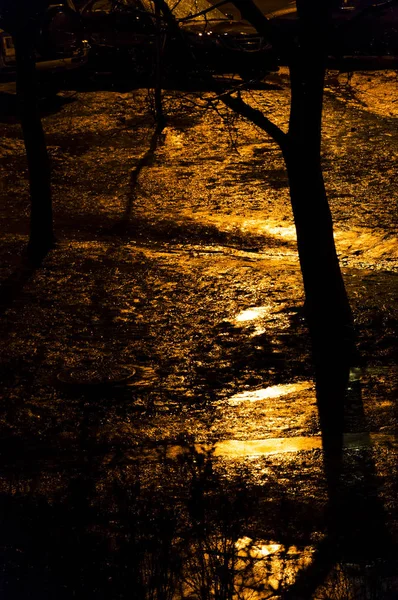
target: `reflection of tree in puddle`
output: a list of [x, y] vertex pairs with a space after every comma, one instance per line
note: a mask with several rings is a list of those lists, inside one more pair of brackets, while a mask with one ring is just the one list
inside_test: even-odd
[[[116, 477], [108, 483], [111, 487], [110, 511], [112, 506], [118, 506], [113, 518], [116, 551], [115, 564], [125, 565], [122, 571], [128, 579], [128, 587], [141, 590], [139, 597], [199, 600], [257, 600], [279, 596], [294, 580], [298, 571], [311, 561], [313, 549], [310, 543], [303, 543], [303, 533], [297, 535], [287, 526], [272, 542], [265, 537], [269, 530], [269, 519], [275, 517], [271, 501], [273, 492], [267, 485], [250, 485], [247, 477], [250, 467], [240, 464], [238, 469], [224, 468], [214, 455], [214, 450], [197, 449], [195, 445], [181, 443], [178, 453], [162, 447], [146, 458], [152, 465], [146, 464], [137, 458], [131, 472], [130, 467], [120, 468]], [[147, 481], [146, 474], [152, 474], [151, 480]]]
[[[156, 458], [158, 467], [162, 464], [163, 486], [159, 489], [159, 482], [141, 486], [134, 510], [131, 501], [135, 494], [130, 494], [126, 506], [130, 515], [122, 516], [118, 533], [125, 542], [125, 549], [115, 561], [120, 564], [130, 555], [126, 570], [131, 576], [135, 567], [135, 575], [141, 583], [142, 598], [169, 598], [173, 600], [255, 600], [290, 598], [289, 592], [303, 573], [310, 573], [318, 548], [329, 544], [327, 534], [308, 531], [306, 536], [284, 524], [276, 515], [273, 495], [275, 490], [268, 486], [250, 486], [245, 466], [233, 476], [232, 470], [223, 471], [212, 452], [198, 451], [194, 446], [186, 445], [180, 453], [167, 458], [167, 451], [162, 450]], [[393, 583], [381, 569], [368, 567], [368, 573], [358, 564], [346, 562], [335, 562], [332, 541], [332, 562], [325, 562], [328, 573], [311, 594], [296, 597], [324, 600], [390, 599]], [[288, 503], [287, 514], [291, 517], [293, 507], [282, 494], [281, 503]], [[272, 531], [270, 520], [279, 523]], [[271, 531], [274, 538], [266, 537]], [[126, 492], [125, 482], [121, 487]]]
[[219, 537], [209, 540], [207, 551], [203, 552], [203, 548], [194, 548], [195, 553], [191, 557], [186, 574], [183, 598], [200, 598], [257, 600], [279, 596], [294, 580], [297, 572], [300, 568], [311, 560], [312, 548], [300, 550], [293, 546], [286, 548], [281, 544], [275, 543], [269, 543], [259, 540], [255, 541], [247, 536], [236, 540]]
[[[319, 512], [314, 511], [314, 504], [300, 504], [305, 493], [289, 498], [289, 492], [270, 476], [264, 476], [262, 483], [253, 483], [251, 477], [252, 465], [246, 460], [227, 466], [214, 450], [198, 449], [194, 444], [182, 441], [181, 452], [171, 452], [163, 445], [146, 452], [138, 447], [133, 455], [119, 455], [103, 463], [87, 456], [91, 466], [78, 476], [74, 475], [76, 466], [65, 464], [65, 472], [53, 474], [51, 464], [42, 461], [42, 473], [35, 484], [13, 486], [7, 493], [4, 487], [0, 501], [3, 514], [2, 549], [5, 566], [2, 587], [5, 599], [22, 598], [29, 587], [32, 598], [40, 597], [44, 588], [48, 598], [136, 598], [140, 600], [260, 600], [284, 598], [301, 574], [310, 569], [315, 557], [316, 547], [327, 541]], [[386, 581], [380, 583], [374, 576], [366, 579], [361, 571], [355, 572], [355, 565], [331, 565], [329, 573], [317, 588], [314, 598], [339, 600], [389, 598]], [[385, 595], [366, 595], [365, 591], [376, 589], [376, 583]], [[303, 516], [309, 521], [306, 529]]]
[[[19, 464], [15, 446], [8, 447], [9, 466], [3, 466], [0, 508], [7, 518], [3, 524], [2, 548], [6, 575], [2, 584], [5, 600], [24, 598], [27, 587], [32, 591], [31, 598], [41, 597], [43, 586], [48, 591], [47, 598], [136, 598], [140, 600], [258, 600], [298, 598], [325, 600], [392, 600], [395, 578], [385, 570], [393, 564], [381, 560], [380, 546], [387, 542], [383, 512], [378, 503], [371, 446], [395, 441], [385, 434], [368, 435], [363, 422], [358, 370], [351, 371], [350, 403], [364, 433], [341, 434], [341, 446], [337, 447], [339, 461], [326, 461], [328, 479], [323, 478], [321, 436], [244, 440], [224, 439], [198, 443], [197, 437], [176, 436], [174, 442], [131, 445], [131, 440], [125, 439], [123, 447], [100, 446], [97, 437], [97, 420], [102, 418], [98, 403], [87, 404], [76, 455], [59, 456], [54, 464], [54, 446], [32, 447], [30, 461]], [[282, 384], [234, 396], [237, 406], [286, 397], [298, 388], [302, 394], [308, 392], [308, 380], [292, 384]], [[341, 472], [331, 472], [336, 463]], [[326, 480], [330, 487], [327, 499]]]
[[[279, 572], [283, 572], [283, 547], [279, 544], [256, 543], [245, 534], [253, 527], [252, 520], [257, 508], [253, 491], [246, 487], [243, 480], [236, 479], [232, 482], [222, 481], [213, 469], [213, 460], [210, 452], [206, 455], [197, 453], [195, 449], [190, 448], [190, 452], [179, 456], [178, 478], [185, 477], [186, 486], [174, 508], [174, 530], [169, 539], [170, 549], [168, 556], [179, 557], [178, 565], [174, 562], [174, 568], [178, 566], [178, 572], [168, 579], [174, 581], [174, 589], [169, 591], [169, 598], [196, 598], [202, 600], [212, 599], [255, 598], [257, 593], [264, 594], [265, 590], [272, 591], [280, 585]], [[152, 552], [151, 558], [145, 562], [155, 565], [156, 558]], [[153, 576], [147, 579], [147, 588], [150, 580], [154, 581]], [[279, 573], [274, 573], [277, 564]], [[169, 524], [173, 522], [169, 517]]]

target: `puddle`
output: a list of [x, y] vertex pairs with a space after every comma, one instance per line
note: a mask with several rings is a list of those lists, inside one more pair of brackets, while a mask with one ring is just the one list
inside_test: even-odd
[[[228, 459], [246, 458], [288, 453], [305, 452], [322, 449], [322, 438], [319, 436], [306, 436], [244, 440], [235, 440], [237, 439], [224, 440], [213, 445], [207, 444], [194, 444], [195, 451], [201, 454], [211, 452], [213, 456]], [[353, 449], [368, 448], [376, 444], [380, 444], [385, 445], [394, 450], [398, 447], [398, 442], [397, 438], [394, 434], [382, 433], [373, 433], [364, 432], [360, 433], [348, 433], [344, 434], [343, 444], [344, 448], [352, 450]], [[175, 445], [170, 445], [167, 450], [167, 457], [174, 460], [188, 451], [183, 446]]]
[[[280, 329], [289, 327], [289, 318], [287, 314], [282, 312], [279, 306], [279, 311], [275, 311], [275, 305], [269, 304], [266, 305], [250, 307], [237, 314], [232, 320], [232, 322], [241, 326], [249, 327], [253, 330], [250, 333], [250, 337], [254, 337], [262, 335], [267, 332], [267, 328], [271, 328], [271, 322], [274, 329], [276, 320]], [[267, 327], [264, 326], [266, 321]]]
[[253, 440], [227, 440], [220, 442], [215, 446], [214, 455], [226, 458], [251, 457], [282, 453], [286, 453], [302, 451], [308, 451], [322, 448], [322, 442], [320, 436], [307, 436], [309, 437], [287, 438], [276, 438]]
[[[207, 579], [208, 586], [206, 598], [234, 598], [242, 600], [260, 600], [281, 598], [279, 594], [295, 581], [299, 571], [311, 563], [314, 551], [313, 546], [307, 546], [299, 549], [295, 546], [286, 546], [275, 541], [255, 540], [247, 536], [235, 540], [209, 537], [205, 543], [206, 552], [201, 545], [192, 548], [186, 571], [183, 594], [177, 598], [191, 598], [204, 597], [197, 595], [199, 579], [199, 573]], [[229, 590], [228, 596], [220, 596], [216, 591], [224, 587]]]
[[266, 331], [262, 324], [262, 320], [266, 318], [268, 319], [272, 316], [274, 307], [268, 305], [266, 306], [252, 307], [244, 310], [240, 313], [234, 318], [234, 322], [240, 325], [247, 325], [254, 326], [254, 330], [251, 334], [251, 337], [259, 336], [265, 333]]
[[236, 394], [227, 401], [230, 406], [236, 406], [244, 402], [255, 402], [267, 399], [273, 399], [293, 393], [313, 388], [313, 383], [308, 381], [289, 384], [282, 384], [252, 391], [247, 391]]
[[244, 323], [259, 319], [259, 318], [263, 318], [271, 313], [273, 307], [269, 306], [262, 306], [258, 307], [253, 307], [245, 310], [240, 313], [235, 317], [235, 321], [239, 323]]
[[[322, 449], [322, 440], [320, 436], [299, 436], [301, 437], [283, 438], [276, 438], [253, 440], [227, 440], [217, 443], [214, 448], [214, 455], [227, 458], [252, 457], [283, 453], [291, 453], [303, 451], [311, 451], [317, 449]], [[370, 447], [374, 444], [385, 444], [396, 447], [397, 445], [397, 437], [391, 434], [373, 433], [349, 433], [344, 435], [344, 447], [348, 449], [357, 449]]]
[[[361, 268], [395, 271], [398, 267], [398, 247], [395, 232], [385, 232], [364, 227], [347, 229], [341, 229], [335, 226], [334, 231], [334, 237], [339, 257], [343, 264], [347, 264]], [[259, 243], [262, 248], [266, 244], [276, 245], [279, 251], [286, 255], [292, 254], [296, 256], [296, 230], [293, 224], [282, 226], [273, 220], [253, 219], [248, 219], [238, 214], [222, 214], [218, 215], [198, 210], [193, 217], [196, 222], [213, 226], [220, 232], [235, 232], [247, 236], [254, 236], [259, 238]], [[192, 214], [182, 210], [182, 215], [192, 220]]]
[[[242, 598], [264, 599], [264, 588], [276, 593], [284, 587], [293, 583], [297, 576], [299, 571], [310, 563], [315, 550], [311, 545], [299, 549], [295, 546], [285, 546], [274, 541], [254, 540], [246, 536], [237, 540], [235, 547], [237, 551], [237, 559], [235, 567], [238, 581], [241, 579], [246, 592], [242, 594]], [[248, 577], [248, 566], [251, 562], [250, 574]]]

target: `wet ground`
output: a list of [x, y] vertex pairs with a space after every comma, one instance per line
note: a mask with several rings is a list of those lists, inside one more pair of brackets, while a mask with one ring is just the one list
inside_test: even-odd
[[[25, 157], [12, 94], [1, 94], [1, 277], [2, 383], [0, 497], [2, 518], [0, 590], [3, 598], [274, 599], [285, 597], [330, 599], [395, 598], [398, 588], [395, 552], [397, 537], [397, 417], [395, 341], [397, 317], [396, 164], [398, 146], [396, 72], [327, 76], [323, 153], [326, 182], [335, 224], [335, 237], [356, 322], [359, 355], [351, 371], [345, 422], [340, 519], [330, 525], [330, 506], [315, 395], [308, 334], [302, 314], [303, 296], [286, 176], [280, 151], [262, 132], [226, 113], [221, 104], [209, 109], [209, 93], [166, 91], [164, 99], [168, 122], [160, 137], [155, 135], [151, 94], [144, 89], [129, 91], [64, 91], [55, 103], [43, 105], [45, 127], [52, 160], [57, 246], [36, 269], [19, 260], [27, 240], [29, 203]], [[244, 93], [255, 106], [267, 107], [280, 127], [287, 127], [289, 92], [284, 70], [259, 89]], [[292, 595], [294, 581], [302, 587]]]

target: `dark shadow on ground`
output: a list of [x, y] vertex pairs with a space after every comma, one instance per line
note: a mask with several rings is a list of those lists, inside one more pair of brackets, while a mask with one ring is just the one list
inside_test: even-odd
[[[300, 307], [291, 306], [281, 312], [288, 312], [289, 326], [281, 332], [273, 323], [267, 327], [268, 323], [264, 324], [265, 332], [256, 335], [254, 326], [244, 326], [228, 321], [222, 321], [214, 327], [212, 334], [213, 340], [211, 344], [205, 339], [204, 343], [198, 345], [196, 358], [200, 365], [196, 370], [192, 386], [197, 391], [196, 400], [205, 402], [211, 411], [211, 400], [224, 395], [226, 386], [238, 383], [241, 389], [249, 387], [255, 389], [260, 387], [290, 383], [299, 379], [305, 380], [313, 377], [313, 368], [311, 364], [309, 350], [309, 339], [303, 321], [304, 310]], [[219, 359], [215, 358], [216, 352]]]
[[[261, 251], [263, 247], [282, 248], [291, 248], [295, 246], [293, 242], [262, 234], [256, 235], [243, 233], [239, 230], [225, 231], [220, 230], [216, 225], [202, 223], [184, 216], [178, 221], [170, 217], [151, 219], [146, 215], [133, 217], [128, 221], [123, 219], [112, 223], [104, 227], [104, 218], [94, 213], [80, 223], [77, 231], [73, 222], [68, 223], [60, 219], [59, 228], [60, 236], [85, 240], [91, 240], [96, 237], [133, 240], [147, 245], [165, 243], [169, 245], [176, 244], [197, 245], [220, 245], [241, 250]], [[128, 210], [129, 202], [126, 208]]]
[[[3, 491], [0, 496], [2, 519], [2, 551], [3, 567], [0, 576], [0, 589], [4, 600], [68, 598], [136, 598], [140, 600], [178, 597], [231, 599], [236, 588], [244, 590], [247, 582], [259, 590], [272, 590], [263, 579], [268, 570], [256, 574], [255, 542], [246, 535], [256, 535], [265, 540], [271, 531], [266, 502], [270, 490], [247, 485], [244, 474], [231, 481], [223, 480], [222, 474], [214, 472], [212, 453], [199, 453], [189, 441], [180, 441], [181, 454], [177, 460], [169, 458], [166, 447], [153, 448], [151, 455], [144, 458], [137, 453], [128, 460], [122, 457], [106, 465], [94, 451], [96, 433], [83, 425], [80, 450], [83, 461], [73, 465], [65, 463], [63, 471], [50, 463], [41, 461], [41, 476], [34, 467], [30, 473], [28, 465], [13, 474], [1, 472]], [[282, 523], [293, 507], [281, 495], [278, 524]], [[284, 531], [281, 540], [287, 548], [297, 541], [296, 531]], [[46, 494], [39, 482], [43, 474], [51, 486], [51, 492]], [[153, 471], [152, 481], [148, 481], [144, 471], [149, 467]], [[237, 568], [241, 571], [242, 581], [237, 584], [235, 578]], [[244, 550], [240, 551], [238, 541], [245, 535]], [[288, 563], [290, 557], [284, 552], [278, 557]]]
[[19, 263], [13, 273], [10, 274], [0, 285], [0, 317], [10, 308], [16, 299], [18, 299], [25, 286], [40, 267], [49, 250], [39, 256], [33, 257], [29, 257], [27, 252], [20, 258]]
[[137, 164], [130, 174], [130, 192], [127, 199], [125, 211], [121, 221], [114, 226], [115, 232], [123, 231], [123, 229], [128, 228], [128, 225], [132, 217], [132, 211], [134, 207], [139, 176], [144, 168], [151, 165], [155, 158], [156, 150], [161, 140], [163, 126], [157, 125], [151, 137], [148, 149], [143, 156], [139, 160]]
[[[0, 122], [5, 123], [18, 122], [17, 99], [15, 93], [5, 93], [0, 90]], [[60, 96], [54, 93], [54, 95], [40, 99], [39, 106], [40, 113], [45, 116], [59, 112], [66, 104], [69, 104], [75, 100], [73, 94], [69, 96]]]
[[344, 434], [353, 422], [363, 432], [369, 431], [362, 400], [359, 380], [350, 383], [350, 369], [351, 361], [344, 349], [344, 340], [340, 340], [340, 344], [332, 346], [335, 350], [322, 357], [315, 355], [317, 402], [322, 435], [324, 467], [328, 489], [328, 503], [326, 509], [326, 536], [318, 546], [312, 562], [300, 572], [295, 582], [283, 595], [283, 600], [311, 600], [319, 587], [327, 583], [332, 571], [344, 570], [350, 564], [363, 577], [367, 594], [374, 593], [376, 598], [392, 599], [394, 592], [383, 589], [383, 575], [396, 573], [397, 548], [387, 528], [385, 511], [380, 496], [380, 485], [378, 481], [370, 436], [368, 436], [369, 445], [358, 452], [344, 452]]
[[[57, 407], [65, 417], [64, 423], [53, 423], [46, 434], [30, 437], [16, 434], [22, 421], [14, 421], [15, 433], [1, 439], [0, 504], [2, 519], [0, 589], [3, 600], [19, 600], [24, 597], [40, 600], [80, 598], [98, 600], [109, 598], [166, 599], [177, 597], [229, 600], [251, 588], [266, 597], [276, 592], [286, 598], [310, 599], [338, 564], [358, 565], [375, 589], [374, 599], [387, 600], [395, 597], [381, 586], [391, 563], [391, 551], [383, 513], [377, 495], [377, 482], [370, 448], [350, 458], [343, 455], [342, 433], [345, 429], [344, 413], [354, 413], [366, 431], [359, 382], [355, 381], [346, 395], [347, 371], [342, 363], [340, 378], [334, 368], [323, 382], [318, 382], [318, 402], [323, 428], [325, 467], [329, 489], [328, 508], [291, 493], [281, 484], [278, 476], [263, 476], [262, 482], [252, 482], [252, 463], [244, 464], [231, 476], [216, 458], [212, 449], [199, 451], [193, 435], [177, 438], [173, 447], [162, 442], [144, 446], [128, 440], [117, 444], [104, 442], [99, 435], [109, 418], [111, 407], [120, 404], [121, 424], [140, 417], [133, 414], [133, 399], [121, 394], [119, 399], [111, 388], [108, 395], [96, 386], [81, 387], [72, 393], [66, 386]], [[313, 562], [302, 570], [293, 586], [288, 586], [288, 579], [297, 568], [294, 560], [313, 540], [313, 531], [325, 531], [325, 536], [317, 546]], [[267, 557], [269, 540], [275, 540], [283, 547]], [[209, 377], [208, 392], [214, 383]]]
[[[109, 91], [126, 92], [144, 88], [153, 88], [153, 75], [136, 69], [133, 76], [125, 75], [132, 72], [131, 67], [115, 68], [115, 62], [107, 71], [102, 64], [97, 69], [95, 64], [89, 64], [85, 70], [76, 74], [63, 84], [64, 89], [69, 89], [81, 91]], [[198, 74], [186, 71], [177, 73], [174, 66], [172, 71], [163, 74], [162, 89], [167, 90], [189, 92], [210, 91], [208, 77], [204, 79]], [[255, 78], [243, 81], [238, 77], [232, 75], [216, 76], [219, 82], [229, 88], [238, 87], [242, 89], [265, 90], [281, 90], [280, 82], [270, 73], [262, 81]]]

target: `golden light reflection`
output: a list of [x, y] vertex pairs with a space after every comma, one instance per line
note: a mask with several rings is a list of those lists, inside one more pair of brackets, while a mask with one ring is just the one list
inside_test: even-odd
[[226, 440], [216, 444], [214, 452], [214, 456], [226, 458], [253, 457], [281, 453], [289, 453], [301, 451], [308, 451], [322, 448], [322, 441], [320, 436], [302, 436], [291, 438], [275, 438], [251, 440]]
[[272, 386], [266, 388], [250, 391], [246, 391], [233, 395], [228, 401], [229, 406], [236, 406], [244, 402], [255, 402], [267, 399], [272, 399], [287, 395], [295, 392], [299, 392], [311, 388], [313, 384], [308, 381], [288, 384], [283, 384]]
[[270, 222], [268, 219], [267, 223], [260, 219], [246, 219], [241, 220], [241, 230], [247, 232], [260, 232], [269, 236], [283, 239], [289, 241], [296, 241], [297, 238], [295, 225], [293, 224], [285, 226], [281, 226], [275, 221]]
[[[288, 546], [272, 541], [251, 538], [247, 536], [242, 537], [236, 540], [211, 535], [206, 539], [205, 550], [203, 545], [199, 544], [191, 548], [191, 553], [185, 573], [182, 595], [177, 598], [188, 598], [199, 597], [199, 593], [205, 590], [203, 583], [206, 582], [206, 598], [218, 598], [219, 583], [228, 583], [229, 598], [245, 600], [263, 600], [267, 598], [280, 598], [279, 593], [294, 582], [300, 570], [308, 566], [313, 559], [314, 547], [309, 545], [301, 548], [299, 552], [295, 546]], [[229, 576], [224, 580], [227, 571]]]
[[286, 227], [280, 226], [269, 226], [265, 225], [264, 230], [269, 234], [276, 237], [280, 237], [289, 240], [295, 241], [297, 237], [296, 234], [296, 230], [295, 225], [285, 226]]
[[339, 257], [346, 263], [359, 264], [363, 267], [370, 266], [375, 269], [380, 270], [391, 270], [397, 267], [398, 263], [398, 247], [395, 233], [381, 232], [364, 227], [358, 228], [351, 227], [349, 230], [345, 229], [335, 229], [334, 236]]
[[[217, 457], [223, 459], [241, 459], [253, 457], [253, 458], [272, 454], [293, 453], [304, 451], [312, 451], [316, 449], [322, 449], [322, 439], [320, 435], [314, 436], [304, 436], [242, 440], [233, 439], [221, 441], [214, 444], [195, 444], [195, 451], [201, 454], [211, 452], [213, 457]], [[344, 434], [343, 443], [344, 448], [349, 449], [357, 449], [367, 447], [371, 447], [375, 444], [387, 444], [391, 450], [395, 450], [398, 446], [398, 439], [396, 435], [384, 433], [374, 433], [365, 432], [361, 433], [352, 433]], [[167, 457], [170, 459], [175, 459], [189, 451], [182, 446], [178, 445], [171, 445], [167, 450]]]
[[[280, 592], [285, 586], [293, 583], [301, 569], [305, 568], [313, 560], [314, 546], [307, 546], [299, 551], [295, 546], [287, 546], [273, 541], [255, 540], [246, 536], [235, 541], [235, 547], [237, 551], [234, 567], [235, 577], [235, 589], [238, 593], [236, 597], [254, 600], [261, 600], [267, 597], [277, 598], [273, 594]], [[267, 596], [263, 595], [267, 589]], [[248, 565], [252, 566], [248, 570]]]
[[249, 536], [244, 536], [236, 541], [235, 546], [238, 552], [238, 556], [243, 555], [261, 559], [282, 549], [282, 545], [277, 543], [264, 543], [254, 542]]
[[235, 321], [240, 323], [243, 322], [247, 322], [261, 318], [263, 318], [270, 314], [271, 306], [261, 306], [259, 307], [253, 307], [246, 309], [240, 313], [235, 317]]
[[[235, 317], [234, 322], [241, 324], [250, 324], [255, 321], [269, 317], [272, 313], [272, 308], [270, 304], [266, 306], [252, 307], [244, 310]], [[256, 336], [264, 334], [266, 330], [260, 323], [255, 325], [255, 329], [252, 333], [252, 336]]]

